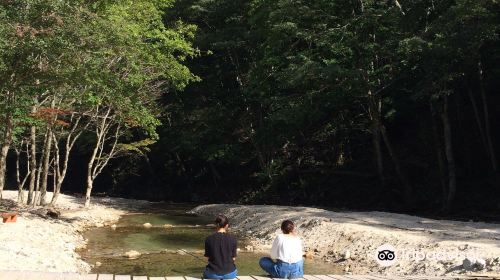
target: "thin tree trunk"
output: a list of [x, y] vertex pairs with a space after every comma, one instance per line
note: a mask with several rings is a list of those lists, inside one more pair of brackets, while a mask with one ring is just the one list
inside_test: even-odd
[[487, 153], [489, 154], [489, 150], [486, 139], [486, 135], [483, 126], [482, 122], [481, 124], [481, 119], [478, 108], [477, 103], [470, 88], [468, 88], [468, 94], [471, 101], [472, 106], [474, 113], [475, 118], [479, 131], [481, 139], [481, 141]]
[[87, 181], [85, 201], [85, 205], [84, 205], [86, 208], [90, 207], [90, 198], [93, 186], [94, 177], [93, 174], [94, 165], [99, 148], [103, 137], [102, 137], [101, 133], [98, 133], [97, 137], [97, 141], [92, 153], [91, 157], [88, 163], [87, 170]]
[[51, 127], [47, 127], [46, 143], [44, 148], [43, 155], [43, 162], [41, 179], [40, 196], [40, 205], [46, 205], [46, 197], [48, 181], [49, 169], [50, 160], [51, 156], [52, 142], [52, 134]]
[[[21, 151], [17, 148], [15, 149], [16, 157], [16, 180], [18, 188], [18, 197], [17, 201], [20, 205], [21, 204], [24, 202], [24, 198], [23, 187], [21, 183], [20, 167], [20, 163]], [[21, 150], [22, 148], [22, 142], [21, 144]]]
[[87, 185], [85, 198], [85, 202], [84, 206], [87, 208], [90, 207], [90, 202], [91, 194], [93, 186], [93, 180], [91, 175], [88, 175], [87, 178]]
[[[40, 158], [36, 171], [37, 177], [36, 175], [35, 189], [33, 203], [32, 205], [34, 206], [39, 204], [40, 192], [40, 184], [41, 172], [43, 160], [44, 159]], [[44, 145], [45, 147], [45, 144]]]
[[444, 210], [447, 214], [451, 211], [456, 192], [456, 185], [457, 181], [456, 176], [456, 169], [454, 156], [452, 143], [452, 139], [451, 128], [449, 120], [449, 105], [448, 96], [444, 96], [444, 109], [442, 115], [443, 127], [445, 148], [445, 152], [448, 164], [448, 189], [446, 202], [444, 206]]
[[12, 140], [12, 130], [13, 128], [12, 117], [9, 112], [6, 116], [5, 124], [4, 137], [2, 145], [0, 149], [0, 200], [2, 197], [2, 193], [5, 186], [6, 178], [6, 168], [8, 151], [9, 151]]
[[489, 155], [490, 160], [494, 174], [495, 174], [496, 182], [498, 185], [500, 182], [500, 175], [498, 171], [498, 165], [495, 153], [495, 151], [492, 139], [490, 123], [489, 116], [488, 102], [486, 93], [484, 88], [483, 75], [482, 64], [479, 59], [478, 66], [478, 73], [480, 86], [480, 90], [482, 99], [484, 116], [485, 129]]
[[[36, 128], [33, 124], [30, 129], [30, 151], [31, 155], [30, 156], [30, 177], [28, 195], [27, 204], [29, 205], [33, 204], [35, 187], [37, 174], [37, 169], [36, 148]], [[36, 113], [36, 109], [33, 105], [32, 112], [32, 113]]]
[[368, 91], [369, 105], [369, 110], [371, 122], [372, 140], [373, 149], [377, 171], [378, 177], [381, 184], [385, 186], [385, 181], [383, 161], [383, 157], [381, 145], [380, 119], [380, 113], [381, 107], [380, 100], [378, 103], [370, 90]]
[[411, 208], [413, 205], [413, 190], [411, 185], [406, 176], [402, 171], [401, 164], [394, 150], [387, 134], [385, 126], [382, 124], [380, 124], [380, 131], [386, 147], [395, 167], [396, 172], [400, 180], [403, 185], [404, 196], [406, 204]]
[[445, 202], [447, 197], [447, 188], [445, 174], [445, 159], [444, 159], [442, 146], [438, 131], [439, 131], [437, 123], [435, 118], [436, 112], [432, 102], [430, 102], [430, 106], [432, 123], [432, 127], [434, 142], [438, 164], [439, 171], [439, 175], [441, 186], [442, 197], [442, 201]]

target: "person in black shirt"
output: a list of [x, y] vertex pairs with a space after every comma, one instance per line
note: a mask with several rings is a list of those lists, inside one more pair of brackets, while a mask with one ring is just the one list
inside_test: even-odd
[[237, 254], [237, 242], [235, 238], [227, 233], [227, 230], [229, 226], [229, 221], [227, 217], [221, 214], [216, 217], [215, 223], [216, 227], [216, 232], [205, 239], [205, 255], [208, 259], [208, 264], [203, 274], [203, 279], [234, 279], [237, 275], [237, 270], [235, 265], [235, 261]]

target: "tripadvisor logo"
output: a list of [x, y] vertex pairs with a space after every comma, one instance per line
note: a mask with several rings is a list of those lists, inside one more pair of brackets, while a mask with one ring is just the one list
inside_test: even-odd
[[392, 245], [388, 244], [384, 244], [376, 249], [375, 254], [375, 259], [378, 263], [379, 265], [384, 266], [391, 266], [395, 264], [397, 260], [396, 251], [395, 249]]

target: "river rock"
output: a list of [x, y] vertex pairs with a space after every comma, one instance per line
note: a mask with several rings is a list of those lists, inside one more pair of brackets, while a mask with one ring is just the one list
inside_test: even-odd
[[473, 270], [475, 263], [476, 265], [476, 260], [474, 258], [468, 257], [464, 259], [462, 263], [462, 267], [466, 270]]
[[117, 228], [116, 224], [114, 224], [110, 226], [111, 228], [111, 229], [115, 230]]
[[97, 261], [95, 264], [95, 267], [99, 267], [103, 264], [102, 263]]
[[343, 259], [345, 260], [349, 260], [351, 258], [351, 254], [349, 250], [346, 250], [343, 255]]
[[485, 269], [486, 267], [486, 261], [483, 259], [477, 259], [475, 264], [478, 269], [481, 270]]
[[245, 246], [245, 248], [246, 250], [251, 252], [252, 251], [254, 250], [253, 246], [249, 245]]
[[140, 255], [141, 257], [141, 253], [137, 252], [139, 251], [132, 250], [131, 251], [127, 251], [124, 255], [126, 257], [130, 259], [135, 259], [139, 257]]
[[152, 226], [152, 224], [148, 223], [144, 223], [143, 226], [145, 228], [151, 228]]
[[174, 226], [170, 224], [165, 224], [164, 223], [163, 228], [171, 228]]

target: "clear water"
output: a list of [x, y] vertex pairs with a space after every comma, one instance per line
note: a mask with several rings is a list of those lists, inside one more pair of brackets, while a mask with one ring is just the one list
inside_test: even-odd
[[[126, 215], [120, 219], [115, 230], [108, 227], [90, 229], [83, 234], [89, 241], [86, 249], [80, 252], [81, 258], [91, 264], [99, 262], [103, 265], [94, 267], [91, 272], [134, 275], [163, 276], [175, 276], [184, 275], [196, 277], [200, 277], [206, 263], [203, 253], [204, 239], [213, 232], [213, 227], [209, 225], [212, 221], [212, 217], [202, 217], [184, 214], [189, 207], [164, 206], [161, 211], [151, 209], [151, 213]], [[246, 239], [238, 237], [238, 247], [242, 249], [238, 254], [236, 264], [240, 275], [264, 275], [258, 264], [259, 258], [267, 254], [244, 251]], [[306, 260], [305, 267], [306, 274], [337, 274], [341, 271], [338, 266], [318, 260]], [[130, 259], [123, 257], [124, 253], [134, 249], [142, 254], [138, 259]], [[143, 223], [150, 223], [154, 226], [148, 229], [143, 227]], [[163, 227], [166, 223], [173, 227]]]

